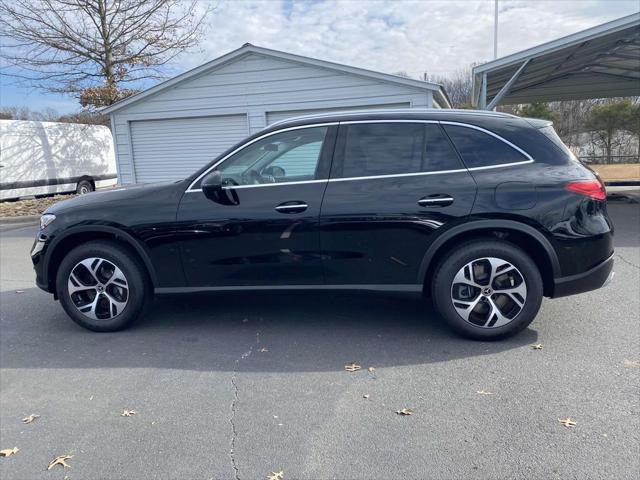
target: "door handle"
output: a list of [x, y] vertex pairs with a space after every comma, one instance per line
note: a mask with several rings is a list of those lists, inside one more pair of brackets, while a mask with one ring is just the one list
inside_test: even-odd
[[275, 207], [276, 212], [287, 214], [304, 212], [309, 206], [304, 202], [298, 201], [288, 201], [290, 202], [285, 202]]
[[453, 204], [454, 198], [449, 195], [443, 194], [437, 194], [439, 195], [434, 195], [422, 198], [418, 200], [418, 204], [423, 207], [442, 207], [447, 206]]

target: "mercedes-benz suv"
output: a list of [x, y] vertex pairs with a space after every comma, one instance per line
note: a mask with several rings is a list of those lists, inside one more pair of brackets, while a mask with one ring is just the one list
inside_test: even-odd
[[53, 294], [74, 321], [94, 331], [114, 331], [132, 323], [155, 294], [216, 290], [299, 289], [340, 289], [419, 292], [430, 296], [438, 312], [458, 332], [477, 339], [502, 338], [529, 326], [540, 308], [542, 297], [559, 297], [597, 289], [611, 279], [613, 263], [613, 227], [607, 215], [605, 187], [596, 175], [576, 159], [556, 134], [550, 122], [491, 112], [440, 110], [391, 110], [338, 113], [302, 117], [275, 124], [241, 142], [183, 181], [136, 185], [90, 194], [55, 204], [45, 212], [31, 253], [39, 287]]

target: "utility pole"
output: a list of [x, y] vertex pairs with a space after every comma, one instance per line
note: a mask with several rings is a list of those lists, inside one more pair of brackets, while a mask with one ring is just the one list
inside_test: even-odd
[[494, 53], [493, 57], [495, 60], [498, 56], [498, 0], [494, 0]]

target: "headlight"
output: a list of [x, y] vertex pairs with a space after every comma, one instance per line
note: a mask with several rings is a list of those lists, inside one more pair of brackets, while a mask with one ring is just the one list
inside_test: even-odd
[[52, 214], [45, 214], [41, 216], [40, 221], [40, 229], [44, 229], [45, 228], [53, 222], [56, 218], [56, 216]]

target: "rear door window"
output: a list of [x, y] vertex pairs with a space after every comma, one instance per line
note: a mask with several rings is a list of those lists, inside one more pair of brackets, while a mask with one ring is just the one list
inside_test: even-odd
[[333, 176], [342, 178], [405, 174], [451, 170], [463, 168], [457, 153], [439, 125], [420, 123], [399, 122], [389, 123], [352, 124], [343, 126], [343, 151], [342, 172]]
[[463, 168], [458, 155], [444, 133], [439, 125], [435, 124], [426, 124], [425, 129], [425, 143], [424, 156], [422, 162], [422, 171], [427, 172], [454, 170]]
[[467, 167], [472, 168], [520, 162], [530, 160], [525, 155], [500, 139], [482, 131], [467, 127], [443, 124], [444, 128], [456, 147]]
[[424, 124], [414, 123], [372, 123], [368, 124], [351, 124], [346, 126], [346, 135], [344, 139], [344, 158], [342, 168], [342, 178], [369, 176], [388, 175], [420, 172], [421, 168], [424, 137]]

